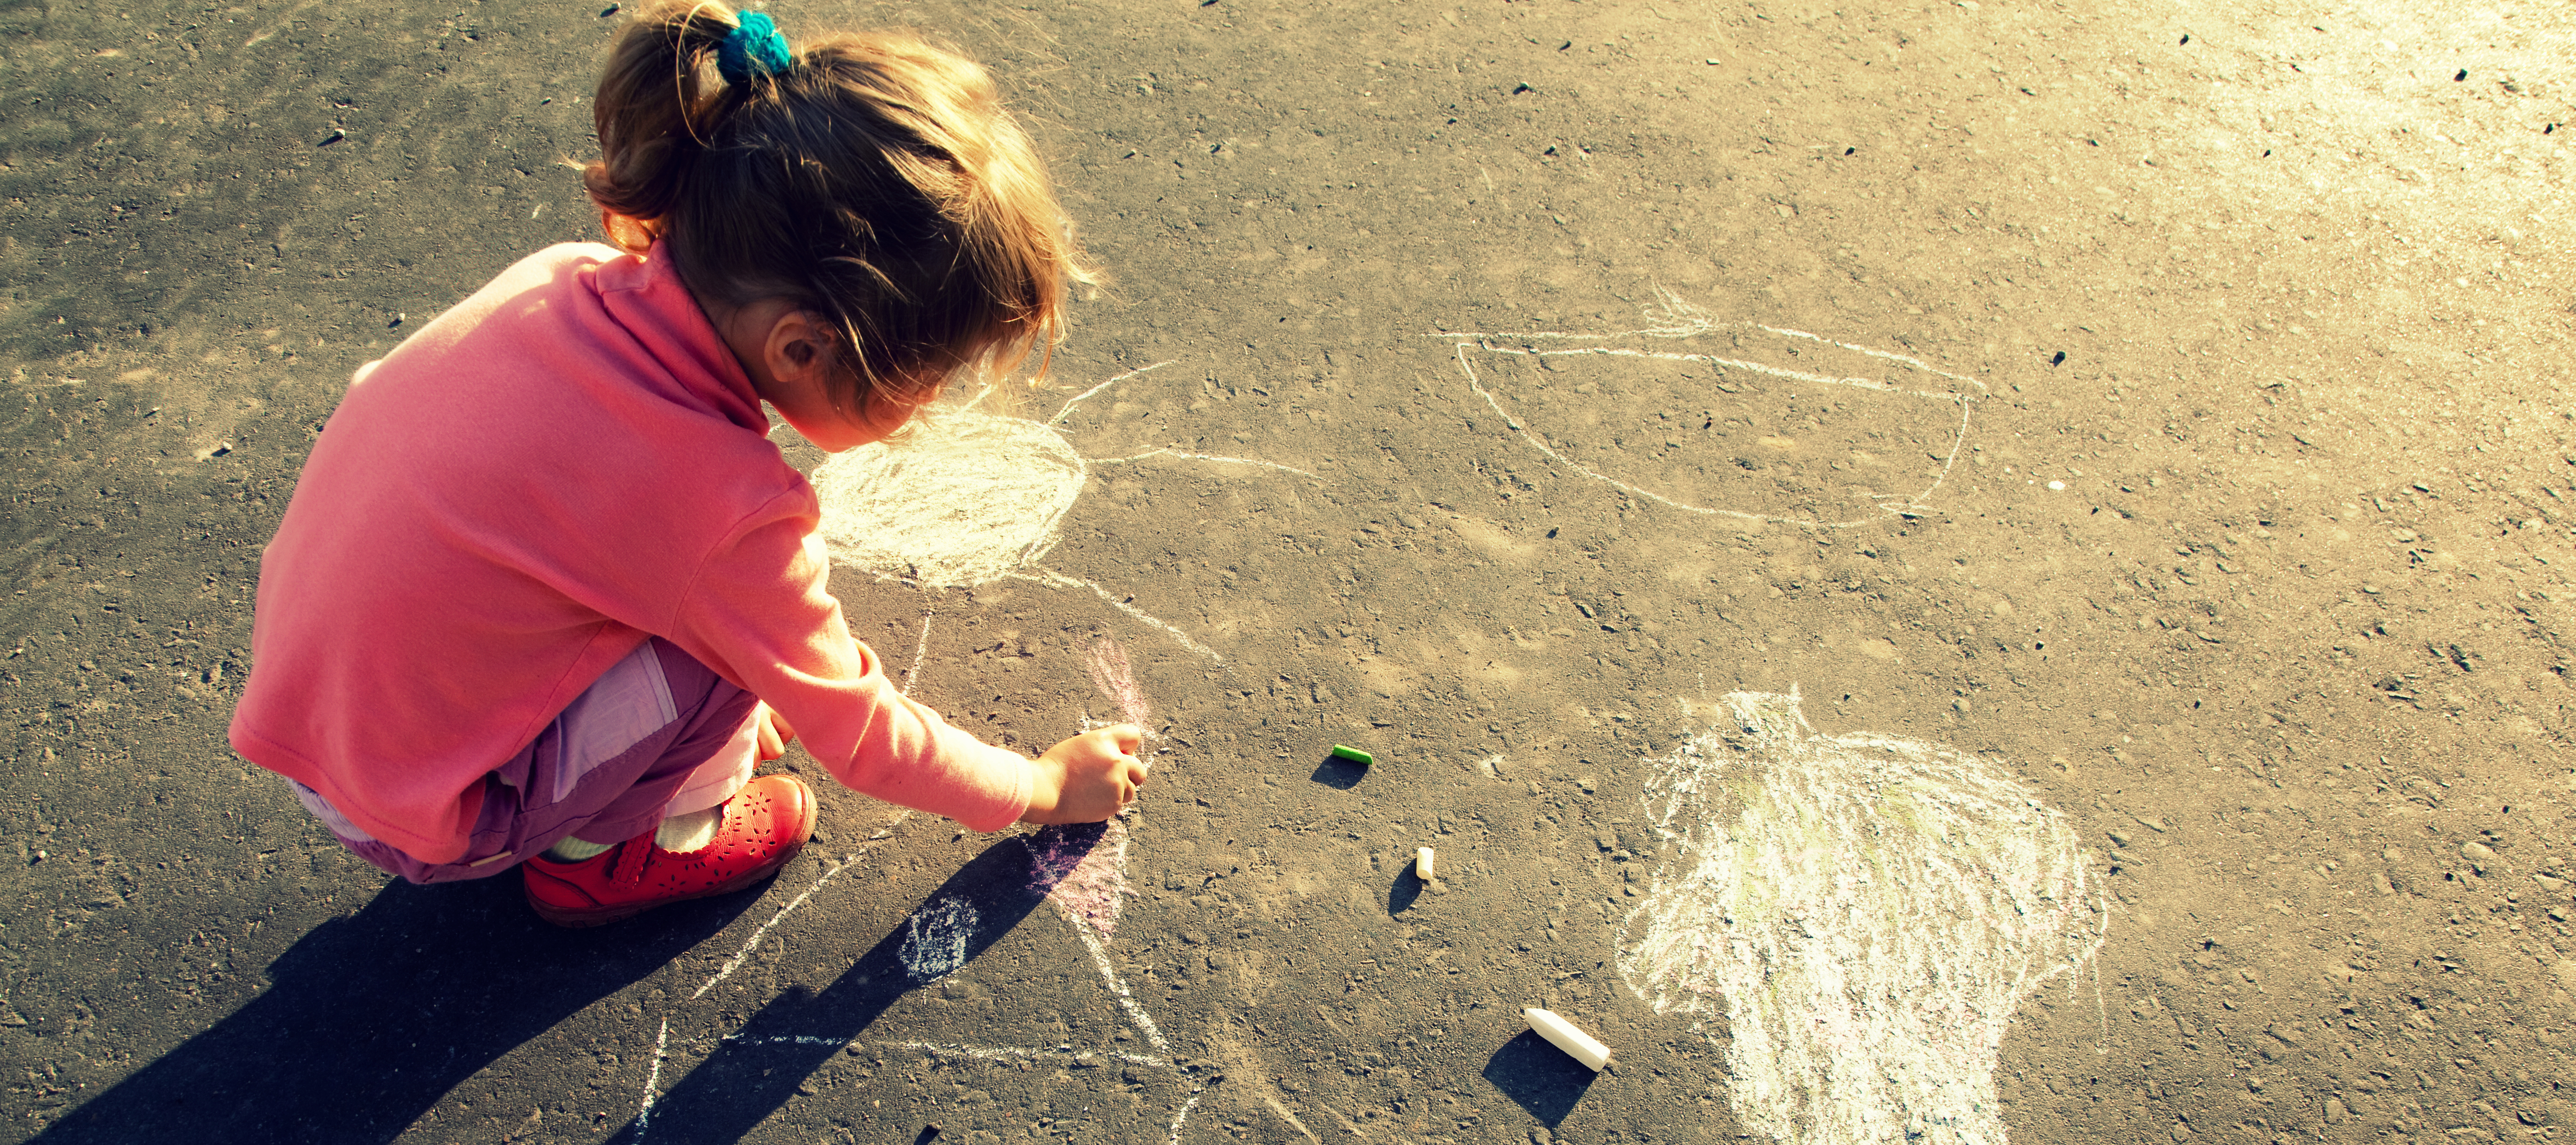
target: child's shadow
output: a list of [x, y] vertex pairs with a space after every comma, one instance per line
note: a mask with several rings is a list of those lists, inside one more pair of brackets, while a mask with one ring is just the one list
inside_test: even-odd
[[44, 1142], [179, 1140], [262, 1142], [380, 1142], [393, 1140], [461, 1083], [504, 1055], [719, 932], [751, 900], [743, 894], [675, 906], [615, 927], [571, 932], [544, 924], [523, 905], [518, 877], [428, 888], [393, 881], [352, 917], [331, 920], [308, 933], [267, 968], [272, 987], [212, 1027], [70, 1112], [35, 1139]]
[[[820, 993], [793, 992], [772, 1000], [652, 1104], [651, 1124], [655, 1139], [714, 1142], [740, 1140], [797, 1094], [798, 1087], [906, 993], [959, 969], [1016, 927], [1104, 834], [1104, 825], [1092, 824], [1042, 830], [1037, 851], [1018, 838], [1006, 839], [985, 850], [924, 899], [921, 906]], [[615, 1140], [632, 1140], [636, 1127], [632, 1122]]]

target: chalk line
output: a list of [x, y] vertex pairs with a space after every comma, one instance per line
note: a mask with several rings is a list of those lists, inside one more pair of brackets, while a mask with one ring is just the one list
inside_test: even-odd
[[754, 931], [734, 955], [725, 960], [717, 971], [690, 996], [693, 1000], [703, 996], [737, 970], [741, 964], [757, 947], [772, 928], [811, 898], [813, 894], [834, 878], [851, 864], [845, 861], [833, 865], [803, 891]]
[[839, 1037], [816, 1035], [781, 1035], [750, 1037], [737, 1034], [723, 1036], [720, 1041], [744, 1045], [779, 1044], [842, 1046], [870, 1044], [926, 1052], [936, 1055], [984, 1060], [1036, 1060], [1048, 1057], [1068, 1057], [1078, 1059], [1102, 1058], [1126, 1064], [1161, 1069], [1183, 1069], [1164, 1057], [1102, 1050], [1086, 1050], [1063, 1044], [1051, 1047], [989, 1046], [907, 1040], [893, 1040], [870, 1043], [855, 1037]]
[[1564, 456], [1528, 431], [1519, 420], [1503, 409], [1497, 399], [1483, 387], [1466, 355], [1470, 343], [1460, 343], [1457, 348], [1457, 358], [1470, 383], [1471, 389], [1489, 405], [1509, 428], [1548, 457], [1586, 476], [1664, 505], [1690, 512], [1758, 522], [1838, 527], [1865, 523], [1861, 521], [1822, 523], [1801, 519], [1776, 517], [1733, 510], [1699, 506], [1680, 502], [1601, 474]]
[[[845, 869], [853, 865], [859, 854], [854, 852], [834, 863], [803, 891], [754, 931], [736, 953], [721, 964], [720, 969], [690, 996], [693, 1000], [702, 997], [715, 986], [730, 976], [757, 947], [770, 930], [809, 900], [813, 895]], [[906, 808], [884, 827], [862, 842], [862, 846], [889, 838], [894, 830], [914, 812]]]
[[1773, 327], [1756, 323], [1752, 327], [1782, 336], [1808, 339], [1873, 357], [1896, 362], [1943, 377], [1973, 385], [1981, 391], [1989, 391], [1984, 382], [1972, 376], [1951, 373], [1931, 366], [1919, 359], [1910, 356], [1844, 342], [1797, 330]]
[[[1725, 323], [1666, 288], [1654, 288], [1666, 323], [1636, 330], [1591, 334], [1553, 331], [1499, 332], [1437, 331], [1427, 336], [1452, 339], [1561, 340], [1601, 341], [1618, 338], [1641, 337], [1676, 339], [1700, 336], [1726, 329], [1753, 329], [1780, 336], [1810, 340], [1884, 360], [1955, 381], [1964, 382], [1985, 393], [1990, 388], [1977, 378], [1941, 370], [1916, 357], [1844, 342], [1803, 331], [1750, 322]], [[1742, 363], [1743, 368], [1765, 373], [1775, 369], [1756, 363]], [[1652, 305], [1640, 309], [1652, 317], [1659, 307]], [[1802, 380], [1831, 380], [1813, 376], [1802, 376]], [[1780, 376], [1800, 376], [1795, 371]]]
[[913, 661], [898, 691], [908, 696], [913, 687], [917, 674], [923, 665], [926, 653], [926, 645], [927, 637], [935, 611], [926, 611], [917, 640]]
[[1486, 342], [1476, 342], [1483, 348], [1495, 353], [1508, 353], [1536, 357], [1602, 356], [1681, 362], [1696, 362], [1812, 384], [1851, 388], [1874, 392], [1947, 401], [1958, 401], [1969, 396], [1947, 391], [1913, 389], [1860, 377], [1823, 374], [1708, 354], [1695, 354], [1598, 346], [1551, 350], [1509, 348]]
[[1086, 587], [1107, 603], [1132, 617], [1161, 631], [1189, 650], [1221, 664], [1224, 659], [1212, 650], [1194, 640], [1177, 628], [1126, 603], [1093, 582], [1064, 575], [1042, 566], [1032, 566], [1039, 575], [1015, 572], [1006, 575], [1011, 578], [1064, 587]]
[[[1761, 514], [1685, 503], [1603, 474], [1564, 456], [1526, 428], [1521, 421], [1504, 409], [1497, 398], [1481, 384], [1466, 351], [1476, 343], [1458, 342], [1455, 356], [1472, 389], [1505, 423], [1507, 427], [1546, 456], [1583, 475], [1632, 494], [1686, 512], [1750, 521], [1820, 528], [1847, 528], [1872, 523], [1882, 517], [1839, 521]], [[1880, 503], [1879, 508], [1888, 514], [1901, 516], [1926, 511], [1920, 500], [1936, 489], [1947, 476], [1965, 439], [1970, 398], [1963, 395], [1900, 391], [1959, 403], [1962, 423], [1940, 474], [1930, 487], [1896, 504]], [[1623, 356], [1699, 358], [1686, 355], [1665, 355], [1601, 349], [1572, 352], [1616, 353]], [[1556, 353], [1499, 349], [1489, 345], [1482, 347], [1492, 352], [1523, 354]], [[1819, 375], [1800, 379], [1832, 381]]]
[[914, 1041], [893, 1041], [881, 1044], [942, 1055], [988, 1060], [1037, 1059], [1052, 1056], [1070, 1057], [1075, 1059], [1104, 1058], [1126, 1064], [1161, 1069], [1177, 1069], [1174, 1063], [1163, 1057], [1111, 1051], [1077, 1049], [1068, 1044], [1049, 1047], [982, 1046]]
[[1275, 1095], [1264, 1092], [1261, 1097], [1271, 1110], [1312, 1141], [1321, 1145], [1321, 1138], [1299, 1120]]
[[641, 1145], [649, 1128], [652, 1109], [657, 1097], [659, 1072], [665, 1056], [667, 1042], [668, 1020], [666, 1016], [661, 1019], [654, 1056], [640, 1101], [633, 1140], [637, 1145]]
[[1189, 1114], [1200, 1100], [1202, 1095], [1194, 1094], [1183, 1105], [1171, 1124], [1167, 1138], [1167, 1145], [1178, 1145], [1183, 1126]]
[[1308, 471], [1268, 461], [1186, 452], [1171, 448], [1157, 448], [1146, 452], [1123, 457], [1100, 459], [1086, 459], [1090, 464], [1097, 465], [1130, 463], [1158, 456], [1166, 456], [1222, 463], [1266, 467], [1318, 480], [1317, 475]]
[[1142, 367], [1111, 377], [1070, 400], [1046, 424], [1053, 425], [1062, 421], [1077, 404], [1119, 382], [1171, 364], [1171, 360]]
[[[1901, 510], [1925, 510], [1929, 508], [1919, 503], [1939, 489], [1953, 470], [1960, 450], [1964, 445], [1968, 427], [1969, 405], [1964, 399], [1960, 402], [1961, 422], [1950, 449], [1944, 460], [1942, 470], [1933, 483], [1912, 499], [1914, 503], [1901, 507]], [[1882, 504], [1883, 509], [1890, 508]]]
[[702, 997], [715, 986], [730, 976], [757, 947], [771, 928], [807, 901], [817, 891], [851, 864], [844, 862], [835, 864], [825, 871], [818, 879], [754, 931], [737, 952], [725, 961], [716, 972], [691, 995], [692, 1000]]
[[1135, 999], [1111, 963], [1102, 940], [1088, 926], [1082, 925], [1068, 915], [1068, 920], [1076, 922], [1072, 928], [1089, 952], [1096, 967], [1130, 1019], [1156, 1049], [1167, 1054], [1172, 1051], [1156, 1024]]

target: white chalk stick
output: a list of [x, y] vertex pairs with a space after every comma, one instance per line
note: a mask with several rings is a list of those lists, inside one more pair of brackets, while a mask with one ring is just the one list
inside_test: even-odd
[[1417, 848], [1414, 867], [1417, 877], [1426, 882], [1435, 879], [1435, 860], [1433, 848], [1425, 846]]
[[1608, 1062], [1612, 1052], [1600, 1042], [1554, 1013], [1545, 1009], [1527, 1008], [1524, 1013], [1533, 1030], [1590, 1069], [1600, 1071]]

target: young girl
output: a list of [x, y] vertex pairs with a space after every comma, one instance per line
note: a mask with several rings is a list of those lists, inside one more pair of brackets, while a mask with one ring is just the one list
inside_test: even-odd
[[642, 13], [616, 44], [595, 104], [602, 158], [583, 173], [615, 247], [572, 243], [533, 254], [359, 373], [316, 446], [262, 567], [249, 680], [229, 737], [242, 756], [291, 780], [298, 799], [360, 857], [418, 883], [485, 877], [519, 866], [536, 913], [564, 926], [603, 924], [670, 901], [726, 893], [772, 875], [812, 835], [814, 796], [792, 775], [751, 776], [797, 732], [823, 766], [854, 789], [990, 832], [1013, 822], [1097, 822], [1127, 805], [1146, 776], [1135, 727], [1111, 727], [1063, 741], [1035, 761], [985, 744], [896, 692], [830, 597], [815, 494], [769, 441], [764, 402], [818, 447], [838, 452], [887, 437], [956, 376], [992, 374], [1061, 339], [1065, 283], [1088, 280], [1034, 150], [976, 64], [901, 35], [839, 36], [792, 48], [765, 15], [681, 0]]

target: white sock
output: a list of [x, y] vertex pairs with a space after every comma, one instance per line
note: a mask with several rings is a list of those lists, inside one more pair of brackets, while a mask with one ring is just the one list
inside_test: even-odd
[[549, 848], [544, 854], [547, 859], [563, 862], [576, 862], [588, 859], [612, 849], [616, 844], [594, 843], [568, 835]]
[[665, 818], [656, 830], [655, 844], [663, 850], [676, 853], [692, 852], [711, 844], [722, 817], [722, 805], [696, 812]]

